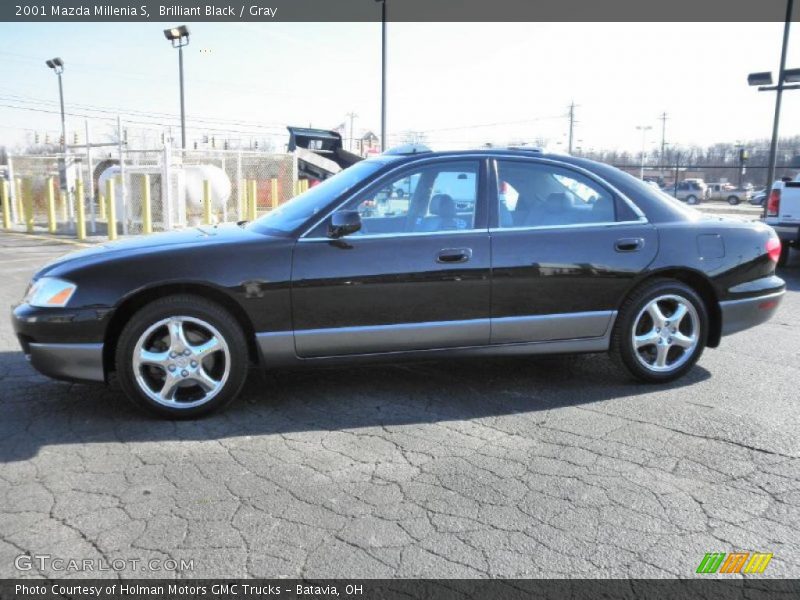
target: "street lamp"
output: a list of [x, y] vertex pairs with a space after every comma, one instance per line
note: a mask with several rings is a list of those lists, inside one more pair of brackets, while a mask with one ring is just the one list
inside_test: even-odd
[[[778, 136], [782, 96], [784, 90], [796, 89], [800, 88], [800, 69], [786, 69], [786, 58], [793, 7], [793, 0], [787, 0], [786, 15], [785, 19], [780, 64], [777, 85], [772, 85], [772, 72], [764, 72], [752, 73], [748, 75], [748, 86], [758, 86], [758, 91], [777, 91], [774, 113], [772, 136], [770, 146], [768, 169], [765, 188], [769, 194], [775, 175]], [[764, 202], [764, 215], [766, 215], [767, 202]], [[793, 85], [784, 85], [788, 83]]]
[[61, 140], [61, 149], [62, 157], [59, 162], [59, 183], [63, 194], [67, 189], [65, 156], [66, 154], [66, 138], [65, 115], [62, 76], [64, 69], [64, 62], [59, 56], [46, 61], [46, 65], [55, 72], [58, 78], [60, 104], [61, 124], [62, 133]]
[[181, 122], [181, 131], [182, 149], [186, 148], [185, 106], [184, 93], [183, 47], [189, 45], [189, 29], [184, 25], [164, 30], [165, 38], [170, 41], [173, 47], [178, 49], [179, 57], [180, 106]]
[[644, 180], [645, 154], [646, 132], [653, 129], [653, 126], [647, 126], [640, 125], [635, 127], [642, 132], [641, 160], [640, 175], [640, 179]]
[[382, 26], [381, 33], [382, 55], [381, 78], [381, 152], [385, 151], [386, 147], [386, 76], [387, 54], [386, 48], [387, 44], [387, 33], [386, 8], [387, 0], [374, 0], [381, 4], [381, 20]]

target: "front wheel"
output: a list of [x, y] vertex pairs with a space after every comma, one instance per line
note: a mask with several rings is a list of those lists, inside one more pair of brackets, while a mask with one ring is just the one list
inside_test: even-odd
[[157, 300], [147, 305], [134, 314], [121, 333], [116, 350], [116, 366], [119, 382], [127, 397], [137, 405], [157, 414], [172, 418], [196, 417], [216, 410], [233, 400], [239, 392], [246, 378], [248, 367], [247, 345], [242, 329], [234, 318], [221, 306], [197, 296], [175, 295]]
[[611, 352], [634, 377], [647, 382], [665, 382], [679, 378], [692, 368], [701, 355], [706, 344], [708, 328], [708, 316], [704, 302], [692, 288], [676, 280], [661, 279], [655, 280], [633, 292], [620, 309], [612, 336]]

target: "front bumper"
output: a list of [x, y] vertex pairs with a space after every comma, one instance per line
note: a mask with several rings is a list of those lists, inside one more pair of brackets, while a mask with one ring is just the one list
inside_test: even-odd
[[60, 309], [41, 309], [22, 304], [14, 309], [12, 316], [12, 325], [23, 351], [35, 369], [44, 375], [57, 379], [72, 381], [88, 381], [105, 382], [103, 334], [107, 320], [108, 312], [94, 309], [76, 310]]
[[742, 331], [768, 321], [776, 312], [785, 294], [785, 289], [772, 293], [741, 299], [720, 302], [722, 317], [722, 335], [728, 335]]

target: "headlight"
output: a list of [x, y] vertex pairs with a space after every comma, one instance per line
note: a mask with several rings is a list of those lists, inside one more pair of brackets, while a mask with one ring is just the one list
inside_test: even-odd
[[76, 290], [77, 286], [67, 281], [61, 279], [50, 277], [42, 277], [31, 286], [24, 300], [28, 304], [35, 307], [64, 307], [69, 301]]

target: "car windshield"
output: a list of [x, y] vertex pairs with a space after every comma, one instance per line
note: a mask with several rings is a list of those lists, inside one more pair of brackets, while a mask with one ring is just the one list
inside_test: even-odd
[[311, 218], [324, 210], [333, 200], [346, 192], [384, 166], [385, 162], [378, 160], [365, 160], [346, 169], [274, 209], [246, 226], [260, 233], [284, 235], [292, 232]]

